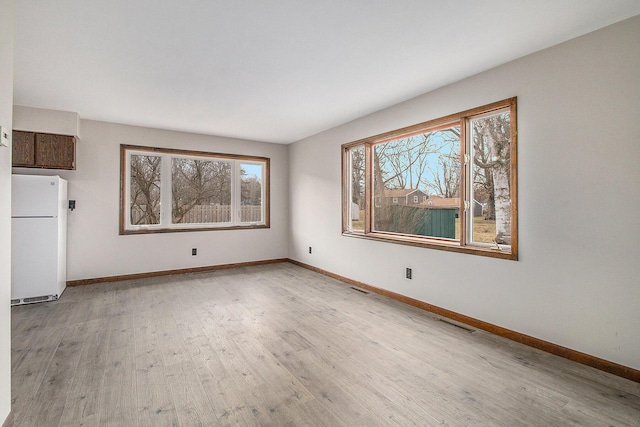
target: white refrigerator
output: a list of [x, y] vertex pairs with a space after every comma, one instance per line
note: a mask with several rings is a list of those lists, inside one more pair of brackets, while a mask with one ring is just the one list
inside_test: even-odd
[[67, 182], [57, 176], [12, 175], [12, 275], [11, 305], [57, 300], [66, 288], [66, 249], [67, 227]]

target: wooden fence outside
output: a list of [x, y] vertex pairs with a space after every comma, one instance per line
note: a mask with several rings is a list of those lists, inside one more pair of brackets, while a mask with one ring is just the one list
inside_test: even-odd
[[[205, 223], [226, 223], [231, 222], [231, 207], [228, 205], [197, 205], [185, 214], [180, 223], [186, 224]], [[262, 211], [261, 206], [241, 206], [240, 211], [240, 216], [241, 222], [262, 222]], [[132, 223], [134, 224], [143, 217], [144, 213], [141, 209], [133, 209], [131, 213], [132, 217]]]

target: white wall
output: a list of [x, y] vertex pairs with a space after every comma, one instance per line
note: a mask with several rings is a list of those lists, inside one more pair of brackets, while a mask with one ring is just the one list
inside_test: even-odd
[[[4, 422], [11, 409], [11, 314], [9, 302], [11, 297], [11, 274], [10, 269], [11, 259], [11, 152], [9, 147], [0, 147], [0, 303], [0, 347], [0, 425]], [[14, 46], [15, 18], [15, 0], [0, 0], [0, 126], [10, 131], [12, 127], [13, 80]]]
[[[638, 246], [640, 239], [640, 188], [640, 119], [640, 17], [634, 18], [507, 64], [293, 144], [290, 148], [290, 257], [337, 274], [621, 364], [640, 370], [640, 262]], [[340, 144], [500, 100], [518, 96], [519, 262], [391, 244], [341, 236], [341, 173]], [[413, 267], [413, 280], [403, 279], [404, 267]], [[313, 245], [313, 255], [306, 252]]]
[[[287, 257], [288, 215], [288, 151], [285, 145], [263, 143], [91, 121], [81, 119], [82, 137], [77, 144], [76, 171], [61, 171], [14, 168], [14, 173], [45, 174], [57, 174], [69, 181], [69, 198], [77, 200], [77, 208], [68, 215], [68, 280], [72, 280], [253, 261]], [[203, 231], [120, 236], [119, 229], [120, 144], [141, 145], [168, 148], [176, 148], [267, 157], [271, 158], [271, 228], [250, 230]], [[198, 248], [198, 256], [191, 256], [191, 247]]]
[[74, 112], [61, 111], [14, 105], [13, 112], [13, 129], [26, 131], [58, 134], [65, 135], [80, 136], [79, 126], [80, 124], [80, 118], [78, 114]]

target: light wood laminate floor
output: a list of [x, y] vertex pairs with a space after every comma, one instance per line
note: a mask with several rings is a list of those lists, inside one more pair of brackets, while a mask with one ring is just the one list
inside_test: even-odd
[[59, 301], [12, 308], [12, 408], [16, 426], [214, 426], [218, 425], [313, 426], [522, 426], [640, 426], [640, 385], [480, 331], [471, 332], [446, 323], [431, 314], [375, 294], [358, 292], [348, 285], [287, 263], [69, 288]]

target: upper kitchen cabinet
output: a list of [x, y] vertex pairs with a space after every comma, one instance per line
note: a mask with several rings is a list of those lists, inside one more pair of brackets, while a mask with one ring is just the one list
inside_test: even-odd
[[13, 166], [35, 167], [35, 132], [26, 132], [13, 130], [12, 135], [13, 135], [12, 154], [12, 162]]
[[76, 138], [72, 136], [33, 132], [29, 132], [13, 130], [13, 167], [28, 167], [54, 169], [58, 169], [75, 170], [75, 150]]
[[80, 135], [80, 119], [78, 114], [73, 112], [61, 111], [14, 105], [13, 110], [13, 167], [19, 167], [76, 170], [76, 143]]

